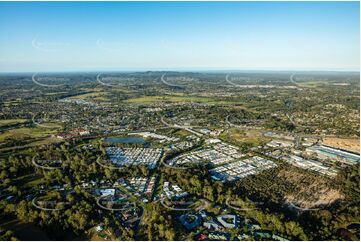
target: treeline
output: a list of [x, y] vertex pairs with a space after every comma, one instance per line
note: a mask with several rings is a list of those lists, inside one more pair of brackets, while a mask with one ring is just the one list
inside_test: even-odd
[[16, 236], [15, 236], [13, 231], [5, 229], [5, 228], [0, 227], [0, 241], [16, 241], [18, 240]]
[[[215, 182], [209, 179], [208, 173], [204, 169], [200, 170], [187, 170], [187, 171], [165, 168], [164, 172], [166, 173], [169, 181], [174, 182], [180, 186], [186, 191], [199, 198], [204, 198], [210, 202], [211, 210], [217, 214], [224, 209], [230, 209], [225, 205], [228, 200], [240, 200], [244, 199], [235, 189], [218, 181]], [[296, 239], [305, 240], [309, 239], [301, 225], [296, 221], [286, 218], [283, 214], [267, 209], [261, 210], [234, 211], [242, 217], [251, 218], [261, 225], [262, 229], [268, 230], [291, 239]]]
[[322, 240], [360, 240], [360, 179], [360, 164], [347, 168], [340, 172], [334, 181], [334, 186], [338, 188], [343, 193], [344, 197], [341, 202], [337, 202], [320, 210], [303, 214], [300, 218], [305, 227], [308, 227], [312, 232], [315, 239]]

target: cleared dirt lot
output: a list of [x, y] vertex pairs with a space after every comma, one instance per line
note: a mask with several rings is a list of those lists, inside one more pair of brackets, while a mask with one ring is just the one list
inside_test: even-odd
[[288, 182], [289, 182], [295, 186], [294, 192], [287, 194], [285, 197], [288, 202], [291, 202], [303, 208], [310, 208], [321, 205], [327, 205], [344, 198], [340, 191], [337, 190], [330, 187], [326, 180], [321, 178], [321, 176], [316, 178], [309, 175], [308, 174], [295, 171], [291, 171], [283, 170], [277, 176], [281, 178], [286, 178]]
[[359, 139], [349, 138], [341, 138], [331, 137], [327, 137], [323, 139], [323, 144], [348, 150], [359, 153], [360, 147]]

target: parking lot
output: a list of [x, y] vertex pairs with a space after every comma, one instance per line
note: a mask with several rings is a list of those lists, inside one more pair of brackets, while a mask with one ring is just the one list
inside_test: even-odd
[[245, 156], [236, 146], [231, 145], [224, 142], [218, 142], [203, 149], [184, 154], [174, 158], [170, 161], [170, 165], [175, 166], [175, 165], [194, 164], [205, 162], [207, 162], [215, 166], [216, 166], [231, 162], [235, 160]]
[[209, 171], [212, 176], [212, 178], [216, 180], [220, 180], [224, 182], [232, 182], [247, 176], [256, 174], [264, 170], [272, 168], [278, 166], [274, 162], [257, 156], [255, 156], [244, 160], [240, 160], [220, 166]]
[[107, 147], [106, 150], [109, 160], [114, 164], [120, 167], [130, 165], [138, 165], [142, 164], [147, 166], [150, 169], [154, 169], [157, 163], [160, 159], [163, 153], [162, 149], [158, 148], [125, 148], [111, 147]]

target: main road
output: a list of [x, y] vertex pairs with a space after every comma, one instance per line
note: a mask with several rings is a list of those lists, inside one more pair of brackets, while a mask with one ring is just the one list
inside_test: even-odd
[[162, 116], [161, 118], [161, 122], [168, 127], [174, 128], [178, 128], [183, 129], [196, 135], [200, 137], [201, 137], [203, 136], [204, 135], [191, 129], [191, 126], [183, 126], [175, 124], [173, 125], [170, 124], [165, 121], [164, 120]]

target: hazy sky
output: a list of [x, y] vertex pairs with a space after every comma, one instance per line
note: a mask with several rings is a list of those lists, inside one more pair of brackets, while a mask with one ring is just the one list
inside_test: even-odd
[[101, 3], [91, 2], [49, 2], [14, 2], [10, 3], [0, 2], [0, 71], [69, 71], [88, 70], [92, 71], [109, 70], [146, 70], [189, 69], [214, 70], [218, 69], [235, 70], [253, 69], [264, 70], [316, 69], [327, 70], [358, 70], [360, 63], [360, 27], [359, 2], [179, 2], [160, 2], [156, 3], [146, 2], [105, 2]]

